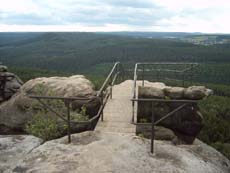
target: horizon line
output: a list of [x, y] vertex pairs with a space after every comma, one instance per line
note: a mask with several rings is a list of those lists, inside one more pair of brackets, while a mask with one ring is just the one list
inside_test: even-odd
[[25, 31], [19, 30], [11, 31], [13, 30], [7, 31], [1, 31], [0, 29], [0, 33], [56, 33], [54, 32], [58, 33], [62, 33], [66, 32], [71, 33], [75, 32], [82, 33], [119, 33], [123, 32], [132, 33], [138, 32], [136, 33], [192, 33], [196, 34], [194, 33], [201, 34], [228, 34], [229, 36], [230, 32], [229, 33], [221, 32], [203, 32], [191, 31], [193, 32], [189, 31], [143, 31], [139, 30], [135, 31], [128, 30], [120, 31], [71, 31], [67, 30], [59, 31], [61, 30], [55, 31], [56, 30], [51, 30], [43, 31], [45, 30], [40, 31], [24, 30]]

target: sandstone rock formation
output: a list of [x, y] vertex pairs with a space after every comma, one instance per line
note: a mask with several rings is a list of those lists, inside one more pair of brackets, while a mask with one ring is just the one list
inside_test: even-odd
[[71, 97], [80, 97], [91, 96], [95, 94], [94, 88], [93, 84], [82, 75], [73, 75], [75, 76], [65, 77], [51, 77], [47, 78], [45, 77], [33, 79], [25, 83], [22, 87], [21, 91], [28, 94], [45, 94], [43, 95], [55, 94], [56, 96]]
[[184, 97], [188, 99], [192, 99], [197, 100], [204, 98], [206, 96], [208, 96], [212, 94], [212, 90], [208, 89], [203, 86], [191, 86], [187, 88], [186, 88], [184, 92]]
[[[164, 140], [173, 141], [177, 140], [177, 137], [173, 131], [168, 128], [167, 128], [160, 126], [155, 126], [155, 128], [154, 139], [159, 140]], [[152, 129], [151, 124], [144, 124], [146, 125], [137, 124], [136, 127], [136, 134], [140, 136], [142, 136], [146, 138], [150, 139], [152, 134]]]
[[7, 71], [7, 67], [5, 66], [1, 66], [0, 64], [0, 103], [9, 99], [13, 95], [17, 92], [18, 92], [23, 83], [21, 79], [16, 75], [12, 73], [8, 72]]
[[[31, 119], [37, 109], [41, 108], [41, 105], [34, 99], [29, 98], [28, 95], [56, 96], [71, 97], [85, 97], [89, 98], [93, 97], [92, 101], [85, 102], [87, 101], [75, 101], [72, 106], [74, 110], [84, 105], [86, 106], [88, 116], [94, 116], [99, 108], [101, 102], [96, 98], [94, 98], [95, 93], [93, 84], [82, 75], [75, 75], [77, 76], [65, 77], [59, 77], [39, 78], [33, 79], [27, 82], [21, 87], [19, 92], [14, 95], [9, 101], [3, 102], [0, 106], [0, 127], [5, 128], [11, 129], [20, 130], [24, 129], [25, 123]], [[49, 102], [49, 105], [55, 107], [57, 103]], [[64, 106], [64, 102], [60, 103], [60, 99], [58, 103]]]
[[12, 170], [24, 156], [30, 152], [35, 148], [39, 146], [42, 142], [42, 140], [33, 136], [25, 135], [0, 135], [0, 172], [3, 173], [8, 173], [12, 172]]
[[31, 172], [38, 173], [43, 172], [52, 173], [57, 172], [76, 173], [108, 173], [106, 172], [123, 173], [155, 173], [162, 172], [167, 173], [171, 172], [184, 173], [228, 173], [230, 170], [230, 161], [214, 149], [200, 141], [196, 140], [193, 145], [184, 145], [176, 146], [167, 141], [155, 141], [155, 154], [150, 156], [150, 140], [131, 135], [109, 133], [90, 132], [86, 132], [72, 135], [72, 144], [67, 144], [67, 137], [65, 137], [47, 142], [21, 157], [15, 165], [9, 163], [11, 170], [8, 171], [19, 173], [23, 172], [27, 173]]
[[185, 89], [182, 87], [167, 87], [169, 88], [165, 88], [164, 90], [166, 94], [166, 96], [167, 96], [172, 99], [179, 99], [183, 98], [184, 92]]
[[[198, 106], [195, 104], [187, 104], [184, 108], [177, 112], [172, 116], [162, 121], [159, 125], [163, 126], [170, 129], [174, 131], [180, 142], [185, 143], [191, 144], [199, 133], [202, 127], [202, 115], [200, 114]], [[145, 87], [138, 87], [138, 98], [159, 98], [169, 100], [173, 99], [180, 100], [188, 99], [191, 100], [198, 100], [208, 96], [213, 92], [203, 86], [192, 86], [187, 88], [179, 87], [172, 87], [161, 84], [161, 87], [157, 82], [156, 87], [154, 86], [154, 82], [152, 84]], [[140, 122], [146, 121], [147, 122], [151, 122], [152, 114], [152, 110], [153, 110], [155, 121], [158, 120], [180, 106], [185, 103], [172, 103], [156, 102], [152, 103], [148, 102], [138, 102], [138, 108], [137, 121]], [[143, 127], [139, 127], [140, 129]]]
[[139, 96], [140, 96], [144, 98], [157, 98], [164, 99], [165, 97], [164, 90], [160, 88], [154, 87], [139, 87]]

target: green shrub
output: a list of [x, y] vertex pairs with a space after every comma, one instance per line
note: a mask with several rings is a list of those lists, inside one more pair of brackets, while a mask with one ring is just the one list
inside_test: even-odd
[[199, 136], [199, 140], [200, 139], [210, 145], [211, 145], [229, 158], [229, 153], [230, 147], [229, 145], [225, 145], [226, 143], [230, 143], [230, 113], [230, 98], [226, 97], [216, 96], [212, 96], [207, 99], [203, 100], [199, 102], [199, 106], [203, 115], [204, 118], [203, 123], [204, 126]]
[[[31, 107], [28, 109], [32, 112], [36, 112], [31, 121], [29, 121], [26, 125], [25, 131], [28, 133], [41, 138], [45, 140], [45, 141], [49, 140], [54, 139], [63, 135], [64, 134], [67, 127], [65, 123], [66, 122], [63, 122], [53, 113], [44, 108], [39, 102], [35, 101], [31, 103]], [[57, 112], [62, 115], [66, 115], [66, 108], [65, 104], [62, 100], [58, 99], [42, 99], [43, 103], [47, 105]], [[87, 114], [86, 116], [86, 107], [83, 106], [80, 111], [72, 111], [70, 112], [71, 120], [74, 121], [86, 121], [89, 119]], [[56, 94], [50, 90], [46, 89], [44, 85], [40, 84], [39, 84], [31, 91], [37, 95], [42, 95], [55, 96]], [[60, 125], [63, 124], [65, 125]]]
[[[37, 84], [30, 92], [35, 95], [40, 96], [57, 96], [57, 93], [56, 93], [43, 84]], [[48, 105], [59, 112], [60, 113], [64, 113], [64, 112], [66, 108], [64, 102], [60, 99], [42, 99], [43, 103], [46, 103], [44, 104]], [[30, 110], [31, 109], [36, 111], [37, 110], [45, 109], [44, 108], [38, 101], [33, 101], [31, 104]]]
[[146, 118], [142, 118], [138, 121], [140, 121], [140, 123], [148, 123], [148, 120]]
[[70, 116], [71, 120], [78, 122], [79, 121], [88, 121], [89, 119], [89, 117], [86, 113], [86, 107], [84, 106], [82, 106], [81, 109], [80, 113], [79, 111], [72, 111], [70, 112]]
[[[25, 129], [26, 132], [33, 135], [41, 138], [45, 140], [45, 141], [57, 138], [65, 134], [67, 127], [66, 123], [64, 122], [52, 112], [49, 111], [42, 106], [39, 102], [35, 101], [33, 101], [30, 108], [28, 108], [28, 110], [34, 113], [32, 120], [27, 123]], [[42, 99], [43, 103], [47, 105], [57, 112], [62, 115], [66, 115], [66, 109], [67, 111], [65, 104], [62, 100], [58, 99]], [[80, 111], [72, 111], [70, 112], [71, 120], [74, 121], [86, 121], [89, 119], [87, 114], [86, 113], [86, 107], [83, 106]], [[56, 94], [50, 90], [48, 90], [43, 84], [39, 84], [35, 86], [31, 92], [42, 96], [46, 95], [50, 96], [54, 96], [58, 94]], [[67, 116], [63, 118], [67, 119]]]
[[[42, 109], [38, 111], [37, 112], [33, 117], [32, 120], [26, 123], [25, 131], [29, 134], [31, 134], [40, 138], [41, 138], [46, 141], [60, 137], [66, 132], [67, 126], [64, 121], [62, 124], [61, 122], [58, 117], [57, 117], [52, 113], [43, 109]], [[82, 107], [80, 112], [75, 111], [71, 111], [70, 114], [71, 121], [77, 122], [88, 121], [89, 119], [88, 115], [86, 113], [86, 107]], [[66, 119], [68, 118], [66, 117], [65, 117]]]
[[230, 143], [226, 143], [216, 142], [217, 143], [213, 143], [210, 145], [222, 153], [229, 159], [230, 159]]
[[25, 129], [26, 132], [33, 135], [38, 137], [41, 138], [46, 141], [49, 140], [54, 139], [61, 136], [63, 133], [65, 129], [64, 126], [61, 130], [58, 126], [57, 118], [56, 120], [55, 117], [47, 116], [47, 112], [40, 110], [37, 114], [33, 116], [32, 120], [27, 123]]

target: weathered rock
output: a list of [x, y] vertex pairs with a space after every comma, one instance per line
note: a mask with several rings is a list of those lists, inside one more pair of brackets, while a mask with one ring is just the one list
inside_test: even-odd
[[35, 148], [39, 146], [42, 142], [42, 140], [33, 136], [25, 135], [0, 135], [0, 172], [12, 172], [12, 169], [17, 165], [19, 160], [23, 159], [24, 156], [30, 152]]
[[92, 96], [88, 97], [87, 98], [91, 99], [89, 100], [82, 100], [74, 101], [72, 104], [72, 109], [75, 110], [79, 110], [84, 106], [85, 106], [87, 115], [89, 115], [89, 119], [90, 118], [96, 115], [101, 105], [101, 99], [99, 97]]
[[165, 93], [165, 95], [172, 99], [183, 99], [184, 93], [185, 88], [181, 87], [169, 87], [164, 89]]
[[155, 126], [155, 139], [158, 140], [173, 140], [176, 136], [173, 131], [167, 128], [165, 128], [161, 126]]
[[72, 144], [67, 144], [67, 137], [47, 142], [27, 154], [12, 170], [12, 172], [48, 172], [87, 173], [105, 173], [110, 172], [119, 173], [123, 172], [128, 173], [140, 172], [147, 173], [170, 172], [185, 173], [204, 173], [228, 173], [230, 170], [230, 161], [217, 151], [198, 140], [195, 141], [193, 145], [182, 145], [176, 146], [171, 143], [172, 142], [155, 140], [154, 143], [154, 150], [155, 154], [152, 156], [149, 154], [150, 150], [150, 140], [130, 135], [109, 133], [89, 132], [84, 132], [84, 133], [72, 135]]
[[153, 88], [164, 89], [168, 87], [163, 83], [161, 82], [154, 82], [144, 81], [144, 86], [147, 87], [155, 87]]
[[202, 123], [203, 118], [201, 114], [198, 110], [198, 108], [191, 106], [186, 106], [185, 108], [178, 112], [173, 115], [171, 119], [171, 123], [170, 126], [165, 126], [173, 130], [174, 132], [180, 140], [187, 144], [192, 144], [196, 137], [197, 137], [203, 126]]
[[[171, 110], [169, 106], [168, 105], [164, 103], [154, 102], [155, 103], [147, 102], [140, 102], [138, 103], [137, 114], [137, 120], [138, 122], [142, 122], [143, 120], [147, 122], [151, 122], [152, 118], [152, 111], [153, 111], [155, 119], [155, 120], [159, 119], [165, 115]], [[167, 119], [163, 121], [167, 124], [170, 124], [170, 120], [168, 119]]]
[[[164, 140], [173, 141], [174, 138], [176, 138], [176, 136], [173, 131], [167, 128], [160, 126], [155, 126], [155, 139], [158, 140]], [[151, 124], [137, 124], [136, 127], [136, 132], [137, 136], [139, 134], [143, 135], [146, 138], [150, 139], [151, 137], [152, 132], [152, 128]]]
[[1, 69], [0, 71], [0, 83], [1, 87], [5, 88], [4, 89], [2, 94], [2, 92], [0, 92], [0, 103], [9, 99], [13, 95], [17, 92], [18, 92], [23, 83], [21, 79], [19, 77], [12, 73], [6, 72], [1, 72]]
[[7, 72], [8, 70], [7, 66], [0, 65], [0, 72]]
[[[172, 130], [173, 130], [176, 135], [179, 139], [185, 143], [190, 144], [194, 141], [196, 137], [199, 133], [203, 126], [202, 125], [202, 118], [197, 109], [190, 105], [188, 105], [180, 111], [171, 116], [159, 123], [159, 125], [163, 126]], [[156, 103], [155, 102], [153, 109], [155, 121], [158, 120], [169, 113], [170, 112], [177, 108], [181, 104]], [[142, 118], [146, 120], [146, 122], [151, 122], [152, 113], [150, 112], [152, 111], [151, 107], [151, 103], [144, 103], [146, 104], [139, 103], [138, 106], [138, 113], [137, 122], [141, 122]]]
[[[31, 115], [31, 112], [20, 109], [22, 108], [17, 107], [18, 97], [20, 97], [20, 94], [16, 94], [9, 100], [5, 102], [3, 102], [0, 106], [0, 126], [4, 129], [9, 129], [5, 132], [10, 131], [11, 128], [13, 132], [14, 130], [18, 129], [23, 130], [26, 122], [30, 119]], [[6, 134], [8, 133], [4, 133], [4, 131], [3, 129], [0, 133], [2, 134]]]
[[[178, 143], [184, 143], [191, 144], [199, 133], [202, 128], [202, 118], [198, 106], [194, 105], [187, 105], [182, 109], [166, 119], [160, 122], [159, 126], [160, 125], [170, 129], [174, 131], [180, 141], [182, 141]], [[172, 87], [162, 86], [164, 93], [160, 92], [154, 88], [148, 87], [140, 87], [138, 93], [138, 98], [160, 98], [164, 99], [163, 95], [172, 99], [201, 99], [207, 96], [212, 92], [208, 89], [202, 86], [193, 86], [186, 89], [181, 87]], [[148, 102], [142, 102], [138, 102], [137, 117], [137, 122], [142, 122], [143, 120], [147, 122], [151, 122], [152, 116], [153, 111], [155, 121], [160, 119], [180, 106], [185, 103], [175, 103], [153, 102], [154, 103]], [[151, 86], [151, 84], [148, 85]]]
[[189, 88], [185, 89], [184, 94], [185, 98], [190, 99], [198, 100], [203, 98], [212, 94], [212, 90], [205, 88], [207, 87], [201, 86], [190, 86], [192, 87], [187, 87]]
[[165, 88], [150, 87], [143, 87], [139, 86], [138, 89], [138, 97], [141, 98], [165, 98], [164, 89]]
[[[9, 101], [3, 102], [0, 106], [0, 125], [7, 127], [11, 129], [24, 129], [25, 123], [30, 120], [37, 110], [39, 108], [42, 106], [34, 99], [29, 98], [27, 94], [35, 95], [52, 96], [77, 97], [94, 97], [95, 93], [93, 84], [82, 75], [75, 75], [77, 76], [65, 77], [60, 77], [40, 78], [34, 79], [29, 81], [23, 85], [18, 93], [13, 96]], [[85, 104], [85, 106], [89, 109], [87, 113], [92, 117], [96, 114], [99, 108], [100, 101], [96, 98], [91, 101]], [[58, 106], [55, 104], [59, 104], [65, 106], [63, 102], [49, 102], [49, 106], [53, 107]], [[75, 107], [84, 105], [84, 102], [79, 100], [79, 102], [75, 101], [72, 106]]]
[[33, 79], [25, 83], [22, 87], [22, 92], [29, 94], [45, 94], [43, 95], [55, 94], [56, 96], [71, 97], [82, 97], [95, 95], [97, 93], [94, 91], [94, 87], [93, 84], [82, 75], [73, 75], [75, 76], [65, 77], [51, 77], [47, 78], [45, 77]]

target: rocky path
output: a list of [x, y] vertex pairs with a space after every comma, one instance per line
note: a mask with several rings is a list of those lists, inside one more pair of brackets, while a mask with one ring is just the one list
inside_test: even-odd
[[108, 132], [123, 133], [128, 133], [135, 134], [135, 125], [131, 124], [132, 114], [132, 103], [130, 100], [132, 97], [132, 91], [133, 81], [131, 80], [127, 80], [118, 85], [114, 85], [113, 90], [113, 98], [108, 100], [108, 101], [104, 109], [104, 120], [102, 123], [101, 121], [97, 124], [96, 131]]

